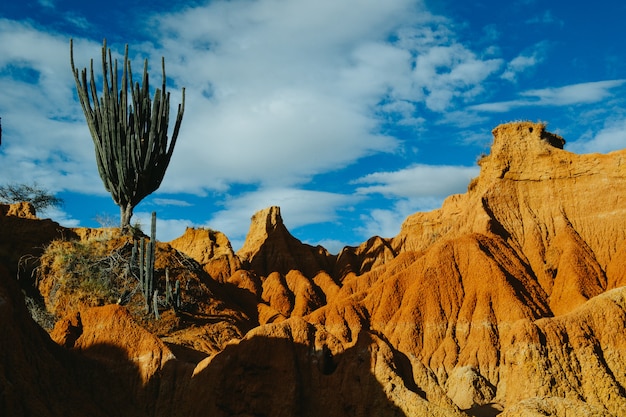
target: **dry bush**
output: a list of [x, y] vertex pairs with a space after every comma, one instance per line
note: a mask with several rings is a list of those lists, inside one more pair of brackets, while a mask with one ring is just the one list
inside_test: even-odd
[[121, 298], [136, 290], [137, 280], [131, 272], [129, 261], [132, 243], [124, 239], [107, 239], [96, 238], [85, 241], [74, 241], [56, 240], [48, 245], [40, 259], [40, 265], [37, 272], [38, 276], [38, 287], [46, 302], [47, 308], [54, 314], [62, 316], [68, 312], [86, 307], [115, 303]]

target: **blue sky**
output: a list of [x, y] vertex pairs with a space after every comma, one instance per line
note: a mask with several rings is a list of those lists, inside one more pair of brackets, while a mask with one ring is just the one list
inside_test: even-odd
[[96, 170], [93, 146], [76, 94], [69, 63], [69, 39], [74, 38], [76, 66], [85, 68], [93, 57], [97, 70], [103, 37], [119, 58], [127, 42], [134, 69], [148, 58], [153, 79], [158, 80], [160, 59], [164, 55], [173, 109], [181, 100], [180, 88], [186, 87], [186, 110], [175, 153], [160, 189], [136, 206], [134, 219], [147, 226], [150, 211], [158, 211], [158, 239], [168, 241], [182, 234], [187, 226], [208, 227], [225, 232], [236, 249], [242, 245], [253, 212], [272, 205], [280, 205], [286, 226], [300, 241], [323, 245], [335, 253], [344, 245], [357, 245], [373, 235], [393, 237], [408, 214], [438, 208], [447, 195], [465, 192], [470, 179], [478, 174], [476, 159], [490, 148], [492, 129], [500, 123], [518, 120], [542, 121], [567, 140], [566, 149], [578, 153], [605, 152], [626, 147], [626, 56], [622, 22], [626, 21], [626, 2], [602, 0], [587, 2], [525, 0], [502, 1], [410, 0], [352, 0], [108, 1], [29, 0], [4, 3], [0, 9], [0, 112], [4, 135], [0, 151], [0, 184], [37, 182], [65, 199], [65, 206], [42, 214], [68, 226], [96, 226], [118, 222], [119, 210], [105, 190]]

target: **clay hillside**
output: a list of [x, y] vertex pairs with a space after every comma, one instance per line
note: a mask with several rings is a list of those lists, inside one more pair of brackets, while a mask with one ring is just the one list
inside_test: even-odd
[[157, 242], [154, 266], [157, 320], [138, 283], [135, 247], [146, 235], [121, 236], [113, 229], [66, 229], [50, 220], [38, 219], [28, 203], [0, 207], [0, 416], [312, 416], [626, 416], [626, 257], [626, 150], [603, 154], [576, 155], [563, 149], [564, 139], [545, 130], [544, 124], [522, 122], [497, 126], [490, 154], [479, 161], [480, 175], [469, 184], [466, 194], [450, 196], [438, 210], [408, 216], [396, 238], [373, 237], [357, 247], [345, 247], [338, 255], [301, 243], [285, 229], [278, 206], [255, 213], [244, 245], [236, 254], [224, 234], [208, 229], [188, 229], [184, 235], [168, 243]]

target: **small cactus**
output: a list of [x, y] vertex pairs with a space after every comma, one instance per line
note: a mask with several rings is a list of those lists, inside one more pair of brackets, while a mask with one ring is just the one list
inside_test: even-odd
[[174, 303], [175, 309], [179, 309], [181, 305], [181, 293], [180, 280], [177, 280], [175, 284]]
[[169, 278], [169, 269], [166, 268], [165, 272], [166, 284], [166, 294], [165, 292], [166, 300], [166, 304], [168, 305], [172, 305], [173, 301], [173, 297], [171, 285]]
[[152, 212], [151, 236], [147, 243], [144, 238], [139, 239], [139, 248], [138, 246], [139, 257], [139, 279], [141, 290], [144, 296], [146, 314], [150, 313], [152, 308], [151, 300], [153, 299], [155, 290], [155, 281], [154, 272], [155, 260], [156, 238], [156, 212]]
[[159, 321], [160, 317], [158, 309], [158, 289], [156, 289], [153, 294], [152, 301], [153, 299], [153, 308], [155, 316], [155, 319]]

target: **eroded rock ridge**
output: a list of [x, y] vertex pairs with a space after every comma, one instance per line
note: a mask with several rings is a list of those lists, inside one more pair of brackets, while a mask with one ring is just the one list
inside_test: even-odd
[[[172, 274], [188, 286], [185, 301], [200, 306], [185, 316], [163, 316], [170, 327], [144, 326], [128, 308], [118, 305], [80, 308], [65, 315], [48, 335], [31, 321], [10, 269], [37, 238], [22, 239], [16, 222], [44, 224], [25, 208], [0, 206], [2, 258], [0, 304], [3, 333], [0, 349], [5, 354], [0, 376], [0, 409], [12, 415], [110, 415], [111, 407], [118, 407], [118, 415], [163, 416], [317, 416], [386, 415], [409, 416], [625, 416], [626, 408], [626, 150], [603, 154], [578, 155], [564, 150], [564, 139], [551, 133], [540, 123], [521, 122], [497, 126], [490, 154], [480, 159], [480, 175], [469, 184], [467, 193], [450, 196], [437, 211], [409, 215], [397, 237], [373, 237], [357, 247], [346, 247], [338, 254], [300, 242], [284, 226], [279, 207], [271, 207], [254, 214], [244, 246], [235, 254], [226, 236], [217, 231], [190, 228], [178, 239], [160, 245], [160, 270], [185, 260], [186, 270], [172, 268]], [[80, 410], [63, 405], [61, 388], [70, 391], [72, 404], [80, 402]], [[85, 238], [85, 231], [65, 230], [64, 238]], [[38, 236], [42, 244], [57, 237], [49, 225], [50, 234]], [[119, 395], [115, 401], [106, 402], [107, 395]], [[33, 369], [46, 370], [36, 379]], [[11, 348], [17, 343], [24, 347], [21, 352]], [[21, 386], [13, 369], [21, 371]], [[97, 387], [91, 373], [101, 379]], [[107, 393], [108, 386], [120, 388]]]

